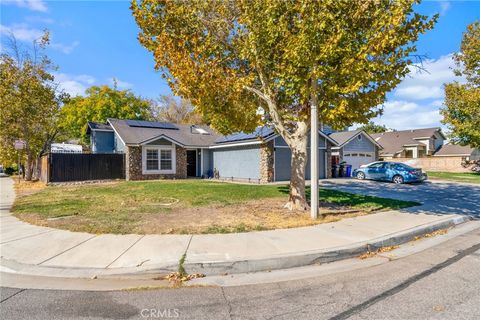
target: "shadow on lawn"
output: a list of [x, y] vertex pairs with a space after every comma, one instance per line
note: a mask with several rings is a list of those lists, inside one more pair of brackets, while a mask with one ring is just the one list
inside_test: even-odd
[[[320, 201], [328, 203], [337, 206], [346, 206], [358, 210], [383, 210], [388, 209], [395, 210], [415, 206], [419, 206], [422, 204], [416, 201], [392, 199], [383, 197], [379, 197], [356, 193], [347, 192], [343, 191], [324, 188], [320, 188], [319, 193]], [[282, 193], [289, 194], [289, 186], [279, 186], [277, 189]], [[310, 205], [311, 190], [310, 186], [306, 186], [306, 194], [307, 200]]]

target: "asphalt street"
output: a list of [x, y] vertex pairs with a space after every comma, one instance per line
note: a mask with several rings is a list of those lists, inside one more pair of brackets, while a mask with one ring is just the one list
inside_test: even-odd
[[443, 182], [436, 182], [428, 181], [418, 184], [405, 184], [399, 185], [388, 182], [369, 181], [367, 180], [362, 181], [354, 179], [330, 179], [321, 181], [321, 188], [335, 188], [335, 189], [354, 193], [387, 198], [421, 202], [423, 206], [408, 208], [400, 211], [417, 212], [429, 212], [436, 215], [449, 214], [459, 214], [474, 217], [480, 216], [480, 185]]
[[480, 228], [418, 253], [380, 265], [326, 276], [319, 276], [301, 280], [232, 287], [199, 287], [176, 289], [136, 290], [105, 292], [38, 290], [1, 289], [0, 319], [155, 319], [168, 318], [191, 319], [480, 319]]

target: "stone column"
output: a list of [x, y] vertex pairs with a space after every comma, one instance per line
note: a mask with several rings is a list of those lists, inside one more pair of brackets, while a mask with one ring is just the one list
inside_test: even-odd
[[187, 177], [187, 158], [186, 149], [176, 145], [176, 171], [175, 178], [182, 179], [188, 178]]
[[260, 148], [260, 182], [263, 183], [274, 182], [274, 154], [273, 141], [269, 141], [269, 142], [262, 144]]
[[[328, 141], [326, 141], [326, 152], [327, 160], [326, 164], [327, 168], [326, 178], [332, 178], [332, 144]], [[343, 156], [343, 150], [339, 150], [340, 153], [339, 154], [340, 160]]]

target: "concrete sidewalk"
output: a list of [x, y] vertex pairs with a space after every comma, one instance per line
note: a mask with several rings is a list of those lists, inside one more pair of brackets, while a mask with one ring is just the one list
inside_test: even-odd
[[31, 225], [21, 221], [11, 215], [9, 211], [14, 200], [13, 181], [9, 178], [0, 178], [0, 271], [24, 274], [65, 277], [99, 277], [117, 275], [128, 275], [142, 273], [162, 273], [177, 270], [181, 258], [185, 255], [184, 268], [189, 272], [199, 272], [207, 274], [238, 273], [269, 270], [295, 267], [344, 259], [358, 255], [373, 248], [398, 244], [411, 240], [416, 236], [438, 229], [450, 227], [468, 220], [466, 216], [452, 215], [440, 215], [391, 211], [342, 220], [338, 222], [300, 228], [233, 234], [191, 235], [97, 235], [67, 231]]

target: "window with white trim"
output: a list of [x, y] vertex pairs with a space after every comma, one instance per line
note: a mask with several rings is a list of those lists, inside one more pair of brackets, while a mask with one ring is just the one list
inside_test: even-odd
[[158, 158], [159, 160], [158, 153], [159, 149], [146, 149], [146, 171], [155, 171], [159, 170], [159, 165]]
[[149, 146], [143, 146], [142, 157], [143, 158], [142, 165], [142, 172], [145, 174], [175, 174], [175, 148], [172, 146], [163, 145]]
[[164, 149], [160, 150], [160, 170], [172, 170], [172, 150], [167, 150]]

